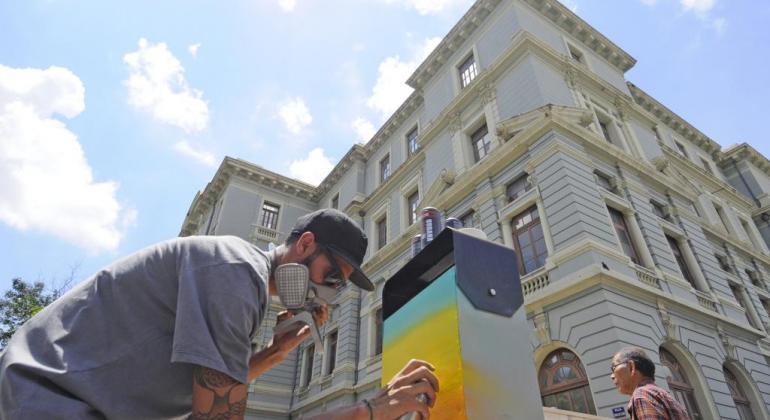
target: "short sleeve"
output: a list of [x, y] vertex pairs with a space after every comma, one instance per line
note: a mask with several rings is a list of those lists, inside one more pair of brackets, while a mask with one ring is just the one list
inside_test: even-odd
[[243, 384], [248, 382], [248, 364], [251, 353], [251, 338], [264, 316], [261, 302], [266, 299], [263, 281], [253, 278], [256, 274], [250, 265], [237, 263], [235, 264], [223, 264], [180, 271], [178, 294], [171, 361], [200, 365], [226, 374]]

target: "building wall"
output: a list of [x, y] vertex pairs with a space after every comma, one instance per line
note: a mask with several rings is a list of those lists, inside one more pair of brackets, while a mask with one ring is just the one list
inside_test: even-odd
[[[612, 354], [628, 344], [646, 349], [657, 365], [656, 381], [666, 388], [669, 371], [660, 362], [661, 347], [676, 355], [696, 389], [696, 398], [705, 419], [738, 417], [725, 383], [723, 367], [728, 366], [744, 379], [761, 414], [770, 416], [769, 315], [761, 303], [770, 300], [770, 251], [751, 242], [738, 218], [756, 223], [756, 210], [724, 181], [736, 182], [735, 174], [721, 175], [716, 155], [676, 133], [667, 123], [632, 102], [623, 73], [521, 0], [501, 1], [422, 88], [422, 104], [392, 129], [389, 137], [365, 146], [366, 161], [356, 161], [323, 196], [312, 202], [244, 180], [234, 180], [222, 193], [223, 205], [213, 211], [217, 234], [235, 234], [265, 245], [251, 235], [264, 199], [282, 205], [278, 231], [287, 233], [297, 216], [327, 204], [339, 192], [341, 210], [355, 197], [365, 199], [352, 210], [371, 239], [364, 266], [378, 287], [372, 294], [346, 287], [321, 334], [338, 331], [336, 369], [329, 374], [323, 370], [328, 361], [316, 353], [310, 386], [301, 387], [304, 344], [278, 367], [252, 385], [248, 415], [252, 418], [293, 418], [361, 400], [379, 389], [381, 360], [374, 352], [375, 312], [382, 304], [382, 286], [409, 258], [409, 241], [418, 228], [407, 224], [405, 194], [418, 187], [422, 206], [436, 205], [445, 215], [459, 217], [473, 210], [474, 224], [491, 240], [514, 248], [510, 220], [533, 205], [538, 208], [548, 250], [544, 266], [522, 277], [536, 369], [551, 351], [564, 347], [576, 353], [585, 368], [598, 414], [607, 417], [628, 401], [612, 385], [608, 371]], [[547, 49], [525, 47], [507, 67], [485, 79], [485, 86], [472, 82], [461, 96], [455, 66], [472, 51], [483, 74], [509, 51], [512, 38], [523, 31], [534, 35]], [[607, 206], [622, 212], [642, 262], [638, 266], [623, 252]], [[492, 151], [484, 160], [473, 162], [469, 135], [485, 121], [488, 125]], [[678, 238], [696, 284], [686, 282], [665, 236]], [[506, 186], [525, 173], [533, 187], [511, 203], [506, 197]], [[741, 161], [738, 166], [764, 192], [770, 192], [770, 177]], [[406, 155], [405, 134], [418, 124], [422, 149], [409, 160]], [[596, 112], [606, 113], [622, 142], [605, 142]], [[375, 222], [387, 215], [388, 244], [376, 250]], [[585, 65], [551, 57], [553, 51], [566, 57], [572, 44], [586, 59]], [[383, 184], [379, 178], [379, 161], [389, 152], [392, 177]], [[269, 319], [260, 331], [258, 345], [268, 344], [272, 325]], [[740, 285], [748, 301], [743, 309], [728, 284]], [[721, 268], [714, 254], [725, 254], [732, 266], [730, 274]], [[762, 283], [753, 285], [745, 273], [746, 268], [758, 271]], [[729, 225], [725, 231], [713, 204], [721, 204]], [[699, 169], [701, 156], [708, 160], [716, 176]], [[663, 218], [653, 212], [652, 200], [664, 207], [668, 215]], [[770, 226], [757, 223], [758, 232], [770, 241]], [[611, 189], [598, 184], [598, 173], [611, 178]], [[521, 124], [519, 132], [505, 133], [508, 124]], [[687, 149], [687, 157], [680, 156], [674, 139]], [[747, 314], [756, 320], [756, 328], [749, 325]]]

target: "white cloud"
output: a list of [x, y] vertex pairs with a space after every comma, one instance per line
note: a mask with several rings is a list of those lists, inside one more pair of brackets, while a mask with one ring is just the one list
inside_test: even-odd
[[373, 124], [364, 118], [359, 117], [351, 122], [351, 127], [357, 135], [357, 143], [365, 143], [373, 137], [376, 132], [376, 130]]
[[299, 134], [300, 132], [312, 122], [312, 117], [304, 101], [300, 96], [286, 101], [278, 107], [278, 116], [284, 123], [289, 132], [295, 135]]
[[139, 41], [139, 47], [137, 51], [125, 54], [122, 60], [127, 64], [129, 71], [129, 78], [123, 82], [128, 90], [128, 100], [129, 104], [141, 110], [148, 112], [157, 120], [181, 128], [187, 132], [197, 132], [203, 130], [208, 124], [208, 103], [202, 99], [202, 91], [190, 88], [184, 76], [184, 69], [179, 61], [168, 49], [165, 43], [152, 44], [142, 37]]
[[290, 12], [294, 10], [296, 6], [296, 0], [278, 0], [278, 4], [282, 10], [286, 12]]
[[372, 90], [372, 94], [366, 102], [369, 107], [380, 112], [383, 120], [390, 116], [412, 92], [412, 88], [406, 85], [406, 81], [420, 64], [440, 42], [441, 37], [427, 38], [414, 52], [413, 57], [407, 61], [402, 61], [399, 56], [387, 57], [378, 67], [378, 78]]
[[311, 151], [305, 159], [293, 161], [289, 167], [290, 176], [313, 185], [318, 185], [328, 174], [332, 170], [334, 166], [329, 157], [325, 156], [322, 148], [318, 147]]
[[711, 11], [715, 5], [716, 0], [680, 0], [680, 3], [685, 11], [692, 11], [698, 14], [705, 14]]
[[188, 46], [188, 51], [191, 55], [193, 58], [197, 58], [197, 54], [199, 49], [201, 45], [201, 43], [195, 43], [197, 44], [192, 44]]
[[207, 166], [213, 167], [216, 166], [217, 161], [215, 157], [212, 153], [202, 150], [196, 148], [191, 145], [185, 140], [180, 140], [175, 143], [174, 148], [176, 151], [185, 156], [189, 157], [198, 162]]
[[436, 14], [455, 6], [463, 6], [471, 4], [473, 0], [379, 0], [384, 2], [387, 4], [399, 3], [406, 7], [415, 9], [420, 15]]
[[124, 230], [136, 216], [136, 212], [122, 207], [116, 199], [117, 182], [96, 182], [77, 137], [59, 120], [53, 118], [54, 113], [72, 119], [85, 109], [83, 84], [79, 78], [66, 68], [50, 67], [44, 70], [31, 68], [17, 69], [0, 65], [0, 198], [0, 221], [21, 231], [34, 230], [55, 236], [92, 252], [117, 249]]

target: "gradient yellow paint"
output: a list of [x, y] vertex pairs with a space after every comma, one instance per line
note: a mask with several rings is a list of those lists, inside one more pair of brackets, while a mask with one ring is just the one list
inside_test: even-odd
[[[430, 287], [451, 288], [451, 293], [445, 293], [449, 290], [441, 290], [443, 297], [453, 297], [425, 316], [411, 318], [409, 326], [400, 330], [398, 336], [391, 335], [386, 341], [383, 351], [383, 382], [387, 381], [403, 367], [412, 358], [427, 360], [436, 367], [435, 372], [440, 381], [441, 387], [435, 407], [431, 411], [431, 417], [438, 419], [465, 419], [465, 406], [463, 384], [463, 376], [454, 277], [453, 275], [440, 282], [438, 280]], [[421, 303], [417, 299], [400, 308], [397, 314], [402, 319], [409, 318], [412, 313], [425, 313], [424, 308], [410, 308], [410, 305]], [[385, 327], [386, 334], [388, 334], [388, 320], [386, 320]]]

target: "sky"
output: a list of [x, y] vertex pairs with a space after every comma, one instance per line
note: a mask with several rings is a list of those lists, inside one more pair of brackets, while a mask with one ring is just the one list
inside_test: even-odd
[[[317, 185], [354, 143], [366, 141], [412, 91], [404, 81], [473, 3], [469, 0], [239, 0], [227, 1], [185, 0], [114, 2], [61, 0], [0, 1], [0, 291], [7, 289], [15, 277], [59, 287], [70, 277], [75, 284], [118, 258], [154, 243], [177, 236], [192, 199], [212, 177], [224, 156], [239, 157], [268, 169]], [[723, 146], [746, 141], [770, 157], [765, 105], [770, 95], [768, 46], [770, 42], [770, 0], [567, 0], [563, 3], [639, 61], [625, 77]]]

